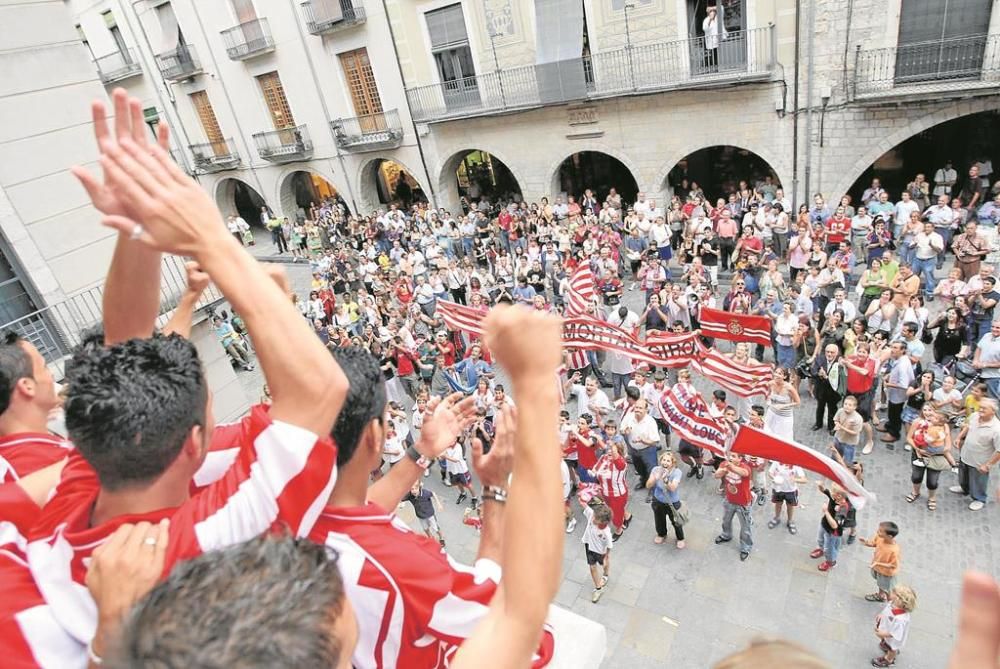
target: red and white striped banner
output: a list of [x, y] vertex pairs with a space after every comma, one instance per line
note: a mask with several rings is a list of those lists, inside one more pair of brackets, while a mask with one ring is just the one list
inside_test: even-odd
[[[737, 363], [717, 351], [706, 348], [695, 333], [655, 333], [643, 341], [618, 327], [590, 316], [577, 316], [564, 319], [563, 345], [570, 350], [609, 350], [625, 354], [636, 361], [659, 367], [682, 368], [688, 366], [729, 391], [744, 397], [766, 393], [771, 374], [770, 366], [750, 366]], [[448, 327], [478, 336], [482, 335], [481, 322], [485, 312], [451, 302], [438, 301], [437, 310]]]
[[580, 264], [570, 278], [567, 290], [567, 302], [566, 315], [571, 316], [589, 315], [594, 313], [596, 305], [596, 293], [595, 288], [596, 282], [588, 263]]
[[677, 383], [663, 393], [660, 399], [660, 409], [662, 417], [670, 426], [673, 432], [686, 441], [697, 446], [705, 448], [719, 455], [725, 454], [728, 429], [709, 414], [707, 405], [701, 395], [689, 384]]
[[702, 306], [698, 314], [698, 321], [704, 335], [708, 337], [734, 341], [748, 342], [767, 346], [771, 346], [771, 335], [772, 327], [770, 319], [766, 316], [738, 314]]
[[866, 503], [875, 501], [875, 496], [864, 488], [844, 466], [827, 456], [797, 443], [786, 441], [757, 429], [745, 425], [740, 428], [731, 447], [733, 452], [781, 462], [785, 464], [796, 465], [834, 481], [844, 488], [856, 509], [862, 509]]

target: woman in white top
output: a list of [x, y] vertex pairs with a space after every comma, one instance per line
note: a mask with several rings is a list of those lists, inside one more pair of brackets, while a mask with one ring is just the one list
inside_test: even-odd
[[718, 15], [717, 7], [710, 5], [707, 9], [707, 14], [702, 24], [706, 53], [706, 64], [710, 69], [715, 69], [718, 64], [718, 58], [717, 51], [720, 43], [720, 39], [726, 39], [727, 32]]

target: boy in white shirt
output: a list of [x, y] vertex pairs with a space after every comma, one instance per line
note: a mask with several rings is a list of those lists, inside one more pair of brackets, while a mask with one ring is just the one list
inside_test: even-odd
[[896, 657], [906, 641], [911, 620], [911, 613], [916, 607], [916, 594], [909, 586], [902, 585], [894, 588], [890, 594], [890, 600], [876, 618], [876, 627], [875, 632], [880, 641], [879, 645], [884, 654], [872, 659], [871, 664], [876, 667], [888, 667], [894, 664]]
[[[595, 588], [592, 594], [592, 602], [597, 603], [603, 594], [609, 578], [610, 568], [610, 554], [613, 544], [613, 537], [610, 525], [612, 516], [610, 508], [598, 498], [594, 497], [583, 509], [587, 522], [582, 539], [585, 546], [585, 554]], [[599, 567], [603, 567], [603, 574], [600, 573]]]
[[464, 454], [464, 449], [461, 442], [457, 442], [444, 451], [443, 456], [447, 462], [446, 466], [451, 484], [459, 488], [460, 493], [455, 503], [459, 505], [471, 494], [472, 509], [477, 508], [479, 501], [471, 484], [471, 475]]
[[784, 504], [788, 531], [792, 534], [797, 534], [797, 529], [793, 519], [794, 511], [798, 504], [798, 485], [808, 481], [802, 467], [790, 465], [773, 460], [767, 470], [767, 476], [772, 480], [772, 501], [774, 505], [774, 518], [768, 522], [768, 528], [772, 529], [781, 523], [781, 511]]

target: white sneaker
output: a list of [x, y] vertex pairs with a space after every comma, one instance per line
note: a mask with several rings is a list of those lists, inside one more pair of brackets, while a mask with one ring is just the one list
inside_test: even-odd
[[577, 519], [574, 517], [572, 517], [567, 524], [565, 530], [568, 534], [574, 531], [577, 524]]
[[915, 460], [911, 463], [915, 466], [920, 467], [924, 467], [926, 466], [923, 460], [919, 459]]
[[960, 485], [956, 485], [954, 486], [950, 486], [948, 489], [950, 492], [958, 494], [965, 494], [965, 492]]
[[597, 603], [603, 594], [603, 588], [593, 589], [592, 596], [592, 603]]
[[867, 455], [872, 453], [874, 447], [874, 443], [872, 442], [868, 442], [864, 447], [862, 451], [862, 454]]
[[912, 451], [912, 446], [908, 443], [904, 445], [904, 450], [907, 451]]
[[976, 500], [969, 504], [969, 510], [977, 511], [983, 509], [985, 505], [982, 501]]
[[430, 470], [425, 468], [423, 476], [425, 477], [429, 477], [430, 475]]
[[607, 584], [609, 579], [607, 575], [603, 575], [601, 580], [601, 584], [600, 589], [603, 590]]

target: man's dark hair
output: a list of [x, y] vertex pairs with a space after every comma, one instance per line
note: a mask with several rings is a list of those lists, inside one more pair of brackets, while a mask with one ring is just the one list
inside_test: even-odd
[[337, 618], [344, 612], [345, 594], [335, 551], [307, 540], [264, 536], [222, 550], [203, 554], [174, 568], [169, 578], [138, 603], [126, 623], [119, 643], [104, 663], [116, 669], [191, 667], [218, 669], [226, 668], [337, 667], [342, 653], [351, 653], [353, 649], [343, 648], [334, 631]]
[[910, 321], [903, 324], [903, 328], [910, 331], [910, 332], [915, 333], [919, 330], [919, 324], [915, 322]]
[[207, 388], [197, 350], [188, 340], [176, 335], [155, 335], [147, 339], [133, 339], [108, 347], [93, 339], [80, 346], [66, 366], [68, 389], [64, 408], [67, 429], [74, 444], [96, 472], [103, 488], [117, 490], [156, 479], [175, 461], [193, 426], [205, 424]]
[[628, 398], [634, 401], [639, 399], [641, 395], [639, 389], [634, 386], [627, 386], [625, 389], [625, 393]]
[[343, 406], [333, 427], [331, 434], [338, 447], [337, 464], [340, 468], [351, 460], [358, 446], [363, 431], [373, 419], [382, 420], [387, 402], [385, 383], [379, 363], [373, 355], [363, 348], [353, 347], [333, 349], [333, 355], [349, 382], [349, 389]]
[[30, 358], [20, 344], [22, 340], [16, 333], [7, 332], [0, 335], [0, 413], [5, 412], [9, 407], [16, 385], [21, 378], [33, 378], [33, 366]]

